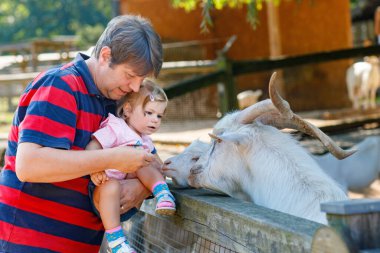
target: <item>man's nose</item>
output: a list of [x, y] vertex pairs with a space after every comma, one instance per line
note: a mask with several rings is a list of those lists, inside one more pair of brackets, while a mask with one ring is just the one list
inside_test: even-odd
[[144, 77], [136, 77], [131, 81], [130, 86], [131, 90], [134, 92], [138, 92], [142, 83], [144, 79]]
[[140, 88], [141, 84], [141, 82], [136, 81], [132, 81], [130, 84], [130, 89], [134, 92], [138, 92]]

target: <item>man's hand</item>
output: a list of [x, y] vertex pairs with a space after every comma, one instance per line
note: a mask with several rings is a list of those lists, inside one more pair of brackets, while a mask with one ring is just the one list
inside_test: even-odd
[[128, 179], [120, 181], [121, 187], [121, 198], [120, 202], [121, 206], [121, 213], [125, 213], [126, 212], [130, 209], [134, 207], [135, 207], [139, 208], [144, 200], [149, 196], [151, 195], [151, 192], [137, 179]]
[[131, 173], [141, 168], [149, 165], [154, 159], [154, 155], [151, 154], [143, 150], [136, 149], [131, 147], [119, 147], [111, 149], [113, 152], [113, 159], [111, 159], [109, 168], [116, 169], [126, 173]]

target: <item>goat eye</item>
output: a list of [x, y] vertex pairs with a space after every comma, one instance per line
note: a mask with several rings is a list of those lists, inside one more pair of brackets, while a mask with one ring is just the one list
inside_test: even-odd
[[193, 157], [191, 160], [196, 162], [197, 161], [199, 160], [199, 157]]

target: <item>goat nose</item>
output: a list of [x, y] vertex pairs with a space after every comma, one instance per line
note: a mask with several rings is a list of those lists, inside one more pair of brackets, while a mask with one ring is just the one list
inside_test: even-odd
[[171, 161], [170, 160], [166, 160], [164, 163], [165, 166], [169, 165], [170, 163], [171, 165]]

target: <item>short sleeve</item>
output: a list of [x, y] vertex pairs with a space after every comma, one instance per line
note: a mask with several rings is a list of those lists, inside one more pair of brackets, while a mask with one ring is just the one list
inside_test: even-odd
[[109, 114], [107, 118], [102, 122], [99, 129], [93, 134], [93, 138], [96, 138], [99, 142], [101, 144], [102, 148], [109, 148], [114, 147], [118, 145], [118, 134], [121, 130], [122, 125], [121, 127], [120, 121], [116, 117], [111, 114]]
[[42, 146], [65, 149], [70, 149], [75, 139], [77, 114], [78, 112], [76, 99], [69, 85], [58, 76], [47, 75], [35, 81], [30, 91], [20, 98], [19, 110], [26, 109], [24, 118], [19, 127], [19, 142], [29, 142], [38, 144]]
[[143, 145], [147, 147], [152, 154], [156, 154], [157, 152], [157, 151], [154, 145], [152, 140], [149, 136], [145, 135], [143, 137], [142, 135]]

